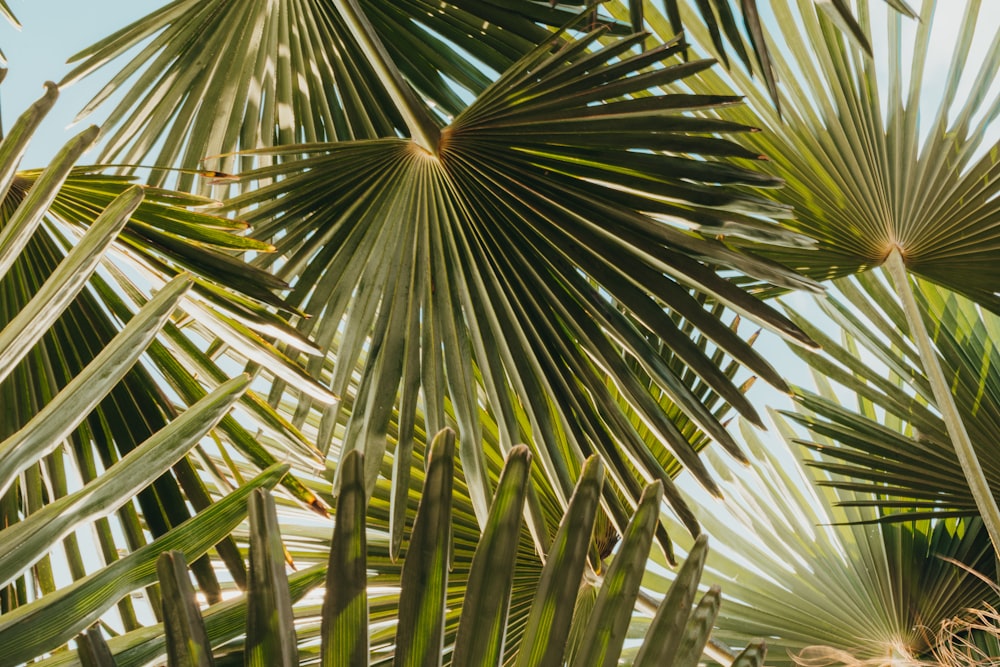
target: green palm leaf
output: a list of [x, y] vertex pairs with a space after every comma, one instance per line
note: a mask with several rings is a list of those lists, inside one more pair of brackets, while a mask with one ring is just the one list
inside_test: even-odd
[[[777, 70], [787, 84], [781, 119], [771, 107], [766, 91], [739, 71], [730, 72], [735, 84], [747, 97], [747, 108], [726, 109], [724, 117], [740, 122], [758, 122], [767, 130], [747, 137], [746, 144], [775, 159], [762, 167], [785, 180], [786, 186], [766, 194], [795, 208], [796, 216], [782, 223], [820, 242], [815, 252], [783, 247], [760, 248], [762, 252], [817, 279], [841, 276], [878, 266], [898, 247], [908, 271], [963, 294], [992, 309], [1000, 308], [995, 292], [1000, 270], [992, 260], [998, 237], [998, 188], [996, 156], [986, 143], [987, 132], [1000, 109], [1000, 96], [988, 90], [998, 71], [999, 38], [991, 39], [987, 54], [976, 64], [967, 58], [977, 27], [985, 24], [986, 13], [981, 2], [967, 3], [941, 92], [928, 104], [932, 57], [940, 57], [930, 42], [936, 2], [923, 2], [915, 38], [907, 39], [899, 17], [889, 16], [886, 34], [879, 36], [889, 55], [887, 80], [876, 76], [876, 64], [840, 34], [831, 30], [809, 1], [773, 0], [777, 28], [774, 39], [786, 46], [772, 56]], [[706, 71], [696, 89], [725, 90], [723, 80]], [[962, 98], [958, 93], [963, 76], [979, 92]], [[870, 35], [871, 19], [866, 11], [860, 18], [863, 32]], [[704, 33], [692, 25], [692, 34], [700, 43], [709, 41]], [[906, 87], [904, 72], [913, 72]]]
[[[849, 406], [829, 392], [819, 394], [796, 388], [797, 411], [786, 415], [807, 428], [813, 437], [796, 441], [824, 454], [815, 464], [835, 474], [824, 483], [876, 494], [852, 502], [883, 507], [888, 518], [912, 519], [910, 512], [898, 513], [904, 507], [922, 516], [974, 516], [977, 510], [941, 417], [932, 409], [933, 393], [919, 365], [919, 357], [909, 337], [902, 313], [886, 309], [879, 315], [879, 306], [891, 298], [883, 284], [869, 276], [855, 282], [839, 281], [844, 298], [823, 303], [824, 310], [845, 332], [842, 344], [825, 337], [801, 320], [823, 346], [824, 354], [805, 354], [806, 360], [829, 381], [839, 384], [857, 396], [857, 406]], [[997, 316], [977, 309], [971, 302], [924, 282], [919, 292], [941, 361], [948, 375], [955, 401], [991, 486], [1000, 486], [1000, 474], [993, 449], [1000, 416], [1000, 375], [995, 364]]]
[[[347, 449], [365, 448], [367, 489], [374, 487], [394, 406], [408, 413], [420, 405], [431, 432], [446, 424], [446, 399], [460, 427], [462, 460], [479, 518], [484, 522], [490, 494], [481, 451], [480, 400], [495, 414], [503, 444], [528, 439], [549, 444], [550, 450], [535, 449], [543, 469], [563, 497], [569, 492], [574, 468], [592, 450], [614, 461], [612, 441], [628, 443], [631, 462], [609, 469], [613, 487], [636, 497], [633, 465], [669, 485], [663, 466], [637, 440], [616, 401], [621, 399], [707, 488], [714, 488], [687, 441], [643, 384], [649, 381], [706, 433], [739, 457], [733, 439], [650, 344], [659, 338], [716, 393], [754, 415], [734, 385], [662, 309], [675, 308], [696, 323], [714, 322], [705, 335], [757, 373], [781, 387], [781, 377], [715, 319], [691, 294], [701, 292], [801, 342], [807, 339], [781, 316], [716, 273], [712, 266], [733, 268], [788, 287], [813, 287], [790, 272], [649, 216], [720, 222], [729, 218], [784, 213], [759, 198], [714, 183], [776, 185], [750, 171], [646, 150], [749, 156], [738, 144], [700, 132], [735, 132], [748, 128], [702, 121], [684, 114], [689, 109], [734, 102], [726, 97], [674, 95], [623, 99], [692, 72], [687, 64], [650, 68], [679, 50], [677, 46], [625, 56], [634, 39], [614, 43], [590, 55], [585, 48], [604, 33], [600, 30], [554, 53], [539, 47], [503, 76], [440, 134], [440, 153], [434, 156], [405, 138], [288, 148], [267, 154], [308, 156], [250, 172], [245, 179], [272, 182], [228, 202], [278, 247], [278, 275], [294, 284], [288, 302], [312, 316], [301, 328], [337, 359], [328, 387], [343, 400], [323, 415], [318, 445], [326, 451], [341, 428]], [[357, 394], [351, 395], [357, 363], [363, 363]], [[324, 362], [315, 358], [309, 368], [319, 377]], [[633, 160], [649, 160], [642, 172], [628, 165]], [[640, 129], [653, 122], [663, 129], [652, 134]], [[619, 512], [614, 519], [623, 531], [626, 517]], [[641, 366], [642, 381], [629, 364]]]
[[[563, 518], [539, 588], [532, 586], [528, 596], [533, 611], [525, 640], [513, 643], [513, 656], [549, 654], [546, 664], [561, 664], [565, 645], [547, 631], [555, 627], [570, 628], [575, 606], [555, 603], [558, 598], [574, 598], [584, 579], [601, 587], [598, 604], [588, 622], [596, 628], [614, 625], [619, 639], [624, 639], [619, 622], [633, 616], [633, 605], [659, 518], [660, 492], [657, 484], [649, 485], [620, 552], [614, 557], [603, 581], [592, 573], [585, 575], [586, 559], [586, 532], [579, 529], [598, 509], [602, 473], [600, 462], [592, 457], [586, 465], [570, 508]], [[415, 600], [434, 617], [422, 627], [440, 632], [440, 614], [452, 583], [447, 568], [451, 533], [464, 540], [463, 516], [471, 510], [448, 511], [449, 496], [462, 499], [460, 476], [447, 483], [442, 475], [452, 468], [448, 458], [454, 456], [454, 433], [442, 430], [435, 438], [413, 533], [413, 565], [403, 564], [408, 574], [396, 579], [391, 593], [371, 590], [388, 582], [374, 579], [369, 594], [373, 616], [362, 612], [363, 627], [374, 640], [384, 632], [379, 626], [399, 614], [399, 636], [407, 642], [407, 623], [427, 618], [402, 601]], [[251, 625], [235, 623], [240, 613], [247, 619], [272, 608], [256, 609], [249, 595], [211, 606], [204, 612], [204, 626], [195, 619], [153, 627], [113, 638], [107, 643], [120, 666], [139, 664], [137, 660], [159, 659], [172, 645], [179, 652], [172, 657], [182, 664], [214, 654], [219, 659], [239, 657], [241, 636]], [[450, 615], [472, 617], [461, 625], [467, 629], [488, 618], [496, 619], [495, 607], [505, 607], [511, 584], [524, 574], [513, 559], [486, 552], [509, 541], [499, 536], [521, 528], [519, 508], [526, 498], [527, 449], [518, 445], [507, 460], [483, 540], [472, 539], [474, 566], [469, 580], [484, 583], [491, 574], [499, 577], [506, 592], [494, 601], [484, 588], [473, 584], [467, 606], [457, 600]], [[676, 588], [689, 593], [671, 598], [676, 604], [658, 611], [657, 625], [671, 635], [685, 638], [678, 650], [664, 654], [666, 660], [698, 659], [708, 632], [703, 620], [705, 604], [718, 609], [717, 592], [691, 611], [691, 601], [703, 563], [706, 540], [702, 539], [695, 562], [680, 573], [682, 580]], [[317, 611], [313, 603], [297, 607], [298, 633], [271, 628], [252, 636], [254, 644], [298, 637], [300, 661], [311, 661], [316, 638], [307, 621]], [[362, 552], [357, 563], [346, 571], [330, 571], [330, 586], [364, 593], [370, 569], [382, 567], [378, 558], [370, 559]], [[331, 662], [336, 665], [375, 665], [399, 658], [402, 650], [392, 641], [381, 648], [374, 643], [372, 656], [342, 652]], [[288, 578], [274, 577], [272, 583], [296, 600], [323, 577], [311, 568]], [[169, 617], [197, 612], [192, 590], [183, 583], [163, 599]], [[343, 474], [351, 504], [364, 500], [361, 456], [353, 451], [346, 459], [354, 469]], [[330, 635], [347, 609], [341, 605], [325, 605], [322, 645], [345, 635]], [[452, 652], [450, 641], [438, 646], [439, 635], [429, 631], [418, 638], [432, 641], [424, 660], [436, 664]], [[354, 521], [349, 528], [335, 528], [340, 546], [363, 544], [358, 535], [368, 529]], [[490, 629], [497, 637], [485, 642], [496, 647], [516, 633], [517, 625], [501, 620]], [[47, 667], [76, 665], [80, 656], [66, 652], [39, 663]], [[611, 660], [617, 660], [619, 648], [602, 633], [593, 633], [597, 646], [607, 650]], [[740, 664], [758, 664], [764, 650], [758, 645]], [[476, 665], [502, 665], [499, 651], [488, 661]], [[249, 553], [252, 560], [264, 542], [256, 540]], [[392, 618], [375, 610], [391, 604]], [[455, 573], [460, 573], [468, 563], [456, 560]], [[428, 565], [439, 574], [432, 576], [412, 576], [414, 572], [428, 575]], [[160, 556], [161, 568], [176, 556]], [[659, 644], [663, 635], [656, 635], [645, 642]], [[389, 634], [396, 634], [396, 623], [388, 623]], [[447, 514], [449, 522], [436, 521]]]
[[[703, 43], [711, 46], [727, 66], [726, 43], [730, 45], [748, 70], [758, 72], [777, 109], [779, 101], [778, 80], [788, 81], [788, 74], [774, 63], [766, 27], [756, 0], [741, 0], [737, 8], [728, 0], [662, 0], [662, 11], [669, 22], [670, 32], [660, 29], [663, 35], [679, 34], [694, 29], [710, 38]], [[853, 12], [851, 4], [845, 0], [812, 0], [816, 8], [822, 11], [824, 15], [867, 54], [871, 56], [871, 47], [868, 36]], [[892, 9], [912, 18], [918, 17], [904, 0], [884, 0]], [[636, 17], [636, 7], [645, 4], [637, 0], [627, 1], [629, 17]], [[741, 14], [744, 31], [740, 30], [736, 20]], [[780, 11], [780, 2], [775, 2], [776, 8], [767, 7], [768, 10]], [[641, 29], [641, 24], [635, 30]]]
[[[301, 434], [253, 392], [241, 399], [252, 418], [241, 425], [224, 413], [248, 385], [245, 378], [232, 382], [205, 350], [183, 310], [212, 314], [219, 303], [233, 316], [264, 311], [265, 305], [237, 292], [236, 275], [257, 281], [264, 273], [245, 267], [236, 274], [213, 268], [234, 266], [230, 252], [270, 246], [242, 236], [245, 224], [194, 210], [207, 202], [203, 198], [133, 185], [128, 178], [102, 176], [93, 168], [73, 168], [73, 162], [95, 139], [96, 127], [81, 132], [41, 171], [17, 171], [29, 139], [59, 94], [51, 83], [44, 96], [18, 119], [0, 145], [0, 395], [4, 408], [0, 424], [0, 447], [4, 451], [0, 508], [6, 541], [0, 602], [5, 619], [16, 620], [19, 610], [60, 604], [64, 575], [79, 583], [91, 575], [103, 587], [112, 576], [104, 570], [180, 525], [243, 480], [213, 469], [224, 486], [220, 491], [188, 454], [222, 418], [215, 436], [231, 440], [263, 469], [290, 450], [317, 459]], [[216, 537], [217, 550], [235, 583], [245, 580], [245, 567], [227, 530]], [[222, 586], [210, 560], [198, 553], [192, 567], [206, 596], [217, 599]], [[125, 630], [141, 626], [131, 598], [120, 593], [95, 608], [98, 616], [115, 604]], [[206, 318], [223, 339], [261, 339], [259, 333]], [[280, 375], [297, 365], [263, 348], [256, 358]], [[292, 477], [286, 484], [300, 501], [323, 513], [322, 502]], [[83, 627], [75, 625], [69, 636], [42, 631], [32, 640], [53, 650]], [[276, 315], [250, 322], [269, 335], [291, 331]], [[265, 447], [246, 432], [258, 423], [275, 437], [274, 446]], [[261, 277], [262, 301], [280, 303], [270, 291], [281, 283]], [[197, 273], [198, 288], [192, 291], [190, 274], [168, 281], [186, 267]], [[130, 256], [129, 274], [106, 262]], [[98, 617], [72, 614], [58, 623]], [[294, 342], [302, 338], [292, 333], [281, 338]]]

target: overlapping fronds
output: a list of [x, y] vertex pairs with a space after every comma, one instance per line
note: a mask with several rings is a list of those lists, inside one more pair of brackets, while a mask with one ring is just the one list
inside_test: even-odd
[[[220, 525], [172, 531], [199, 512], [213, 509], [215, 497], [187, 453], [199, 447], [209, 432], [232, 443], [245, 458], [264, 469], [289, 452], [316, 462], [315, 449], [257, 395], [248, 391], [250, 378], [229, 379], [207, 352], [203, 343], [178, 328], [186, 313], [215, 313], [216, 302], [239, 314], [251, 300], [225, 270], [233, 263], [225, 251], [270, 247], [235, 233], [246, 225], [192, 209], [206, 202], [188, 195], [134, 186], [127, 179], [102, 177], [91, 169], [74, 171], [73, 164], [95, 140], [97, 128], [88, 128], [72, 139], [43, 171], [17, 171], [28, 141], [58, 94], [50, 84], [45, 95], [18, 119], [0, 145], [0, 310], [0, 494], [4, 548], [0, 554], [3, 655], [10, 655], [11, 644], [33, 645], [41, 651], [56, 649], [98, 616], [78, 615], [67, 610], [93, 607], [99, 615], [116, 603], [124, 628], [138, 628], [137, 614], [126, 592], [152, 584], [133, 557], [158, 538], [175, 545], [185, 534], [207, 542], [196, 555], [194, 569], [205, 595], [217, 599], [221, 587], [211, 563], [200, 556], [214, 545], [237, 582], [246, 575], [235, 544]], [[223, 314], [208, 322], [224, 340], [260, 340], [260, 333], [230, 325]], [[299, 502], [322, 512], [322, 504], [293, 477], [285, 482]], [[294, 364], [263, 348], [255, 357], [274, 368], [295, 368]], [[278, 446], [265, 449], [246, 429], [258, 426], [275, 435]], [[115, 251], [131, 255], [130, 276], [105, 261]], [[240, 424], [227, 412], [238, 400], [249, 417]], [[241, 275], [256, 278], [264, 273], [244, 266]], [[244, 511], [238, 504], [228, 520], [237, 523]], [[284, 470], [267, 478], [272, 486], [283, 476]], [[278, 284], [261, 276], [262, 289]], [[80, 588], [66, 589], [67, 578], [79, 583]], [[64, 595], [79, 596], [60, 608]], [[145, 273], [137, 288], [134, 269]], [[190, 289], [197, 280], [205, 297]], [[76, 623], [69, 631], [54, 629]]]
[[[367, 543], [363, 457], [354, 451], [345, 457], [337, 513], [339, 518], [325, 562], [286, 578], [275, 505], [266, 493], [255, 492], [250, 499], [251, 585], [247, 595], [200, 611], [183, 568], [183, 554], [161, 554], [158, 568], [164, 590], [164, 625], [110, 639], [92, 638], [121, 667], [167, 657], [178, 664], [209, 664], [213, 653], [219, 659], [243, 658], [250, 664], [295, 664], [316, 659], [327, 665], [374, 665], [383, 664], [472, 666], [514, 664], [526, 667], [569, 664], [585, 667], [617, 665], [659, 516], [660, 485], [649, 485], [601, 582], [594, 605], [582, 620], [588, 631], [567, 659], [567, 637], [579, 609], [573, 604], [582, 582], [595, 576], [587, 570], [589, 531], [599, 510], [603, 472], [597, 459], [588, 460], [558, 530], [546, 566], [530, 565], [531, 589], [524, 598], [522, 564], [509, 556], [522, 539], [522, 508], [527, 497], [531, 455], [524, 445], [513, 448], [504, 466], [483, 535], [473, 528], [472, 543], [453, 547], [474, 551], [463, 587], [465, 597], [458, 609], [450, 609], [447, 600], [455, 571], [449, 567], [453, 538], [463, 531], [461, 518], [453, 514], [455, 438], [445, 430], [430, 445], [428, 464], [408, 552], [398, 581], [390, 588], [370, 576]], [[651, 622], [654, 629], [640, 644], [634, 663], [641, 667], [663, 664], [685, 667], [698, 665], [719, 605], [719, 590], [713, 589], [692, 609], [707, 549], [707, 539], [702, 536]], [[763, 665], [765, 648], [757, 641], [732, 663], [744, 667]], [[292, 603], [326, 579], [322, 605]], [[66, 653], [40, 663], [48, 667], [77, 664], [81, 654]], [[381, 600], [394, 600], [395, 616], [385, 619], [377, 613]], [[306, 622], [309, 614], [320, 614], [319, 628]], [[450, 637], [445, 629], [458, 619], [458, 631]], [[383, 633], [390, 637], [384, 645], [377, 638]]]
[[[826, 483], [875, 494], [871, 499], [855, 501], [890, 508], [908, 508], [926, 516], [974, 516], [977, 510], [944, 424], [934, 407], [933, 397], [903, 317], [883, 283], [871, 276], [852, 282], [842, 281], [843, 298], [822, 303], [824, 309], [844, 331], [843, 341], [834, 340], [800, 320], [823, 346], [823, 354], [806, 354], [807, 361], [825, 378], [857, 396], [855, 400], [839, 399], [836, 393], [817, 394], [796, 387], [795, 396], [800, 409], [787, 415], [807, 428], [814, 438], [801, 438], [799, 442], [824, 454], [819, 464], [836, 476]], [[997, 368], [997, 317], [968, 301], [925, 282], [920, 291], [930, 329], [950, 384], [954, 400], [992, 488], [1000, 488], [1000, 470], [994, 450], [1000, 415], [1000, 372]], [[910, 513], [888, 515], [906, 518]]]
[[[142, 44], [141, 48], [81, 113], [81, 117], [127, 86], [126, 92], [108, 118], [107, 127], [114, 127], [100, 160], [139, 163], [155, 156], [155, 165], [195, 168], [204, 157], [265, 146], [395, 136], [409, 132], [358, 35], [344, 19], [345, 2], [309, 0], [256, 0], [234, 3], [223, 0], [178, 0], [159, 9], [74, 56], [77, 67], [65, 77], [64, 84], [82, 77]], [[551, 34], [546, 26], [559, 26], [574, 18], [575, 9], [538, 2], [511, 2], [492, 0], [451, 0], [443, 4], [417, 0], [380, 0], [364, 3], [365, 17], [412, 88], [449, 119], [492, 82], [490, 71], [500, 72]], [[179, 188], [188, 189], [194, 181], [190, 175], [180, 175]], [[152, 182], [159, 183], [170, 174], [153, 171]]]
[[[762, 14], [767, 15], [779, 7], [772, 8], [769, 1], [761, 11], [756, 0], [741, 0], [738, 5], [728, 0], [663, 0], [662, 6], [672, 34], [678, 34], [694, 28], [700, 32], [706, 32], [714, 50], [728, 67], [727, 42], [748, 70], [757, 72], [775, 104], [779, 103], [778, 81], [789, 75], [774, 63], [773, 47]], [[845, 0], [812, 0], [813, 4], [865, 53], [872, 54], [868, 34], [859, 23], [850, 3]], [[641, 30], [645, 19], [656, 10], [649, 10], [641, 0], [621, 1], [626, 5], [635, 30]], [[906, 17], [917, 18], [916, 14], [904, 0], [885, 0], [886, 4]], [[737, 21], [742, 18], [742, 31]]]

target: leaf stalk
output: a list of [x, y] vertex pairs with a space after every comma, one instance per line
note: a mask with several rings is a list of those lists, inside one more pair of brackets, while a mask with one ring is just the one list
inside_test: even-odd
[[892, 280], [899, 296], [914, 340], [917, 345], [924, 370], [930, 383], [934, 397], [959, 461], [984, 524], [990, 536], [995, 552], [1000, 555], [1000, 512], [972, 443], [959, 412], [916, 301], [900, 249], [895, 247], [886, 258], [884, 265]]

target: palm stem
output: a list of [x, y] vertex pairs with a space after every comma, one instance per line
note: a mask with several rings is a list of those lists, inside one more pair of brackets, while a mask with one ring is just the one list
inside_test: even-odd
[[423, 102], [418, 99], [392, 60], [368, 19], [356, 0], [335, 0], [334, 4], [392, 99], [404, 119], [413, 141], [431, 154], [436, 155], [440, 141], [440, 130]]
[[885, 266], [900, 297], [911, 331], [911, 335], [917, 344], [920, 356], [934, 396], [981, 517], [988, 531], [995, 551], [1000, 555], [1000, 512], [959, 412], [919, 310], [902, 256], [897, 248], [891, 251], [885, 262]]

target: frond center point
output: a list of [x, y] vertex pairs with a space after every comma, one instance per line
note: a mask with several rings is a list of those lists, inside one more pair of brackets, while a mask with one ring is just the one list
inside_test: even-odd
[[885, 263], [893, 252], [898, 253], [904, 265], [908, 265], [908, 254], [904, 247], [899, 242], [894, 240], [886, 243], [881, 256], [881, 263]]
[[408, 143], [409, 149], [413, 156], [425, 160], [430, 160], [435, 162], [439, 162], [439, 155], [433, 152], [416, 141], [412, 140]]

